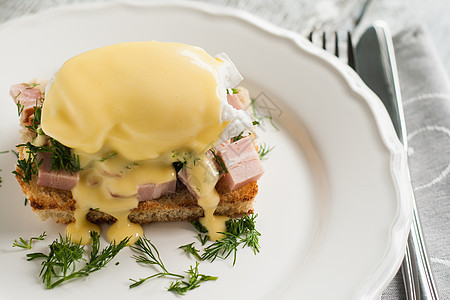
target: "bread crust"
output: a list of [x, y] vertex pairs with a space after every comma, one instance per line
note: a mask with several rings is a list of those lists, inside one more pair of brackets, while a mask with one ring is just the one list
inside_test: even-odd
[[[139, 202], [138, 206], [130, 211], [129, 218], [131, 222], [142, 224], [154, 222], [173, 221], [187, 221], [194, 220], [204, 215], [203, 209], [197, 204], [197, 200], [182, 183], [177, 182], [177, 189], [176, 193], [163, 196], [157, 199]], [[71, 191], [68, 191], [45, 187], [38, 185], [35, 175], [30, 182], [25, 183], [20, 176], [16, 175], [17, 180], [29, 202], [32, 209], [42, 220], [53, 219], [57, 222], [67, 224], [74, 221], [74, 212], [76, 208], [76, 200], [73, 199]], [[220, 180], [215, 187], [220, 197], [220, 201], [216, 209], [214, 214], [223, 216], [234, 217], [253, 213], [254, 207], [254, 200], [258, 190], [257, 182], [253, 182], [235, 190], [230, 190], [227, 186], [224, 181]], [[89, 221], [96, 224], [105, 223], [113, 223], [117, 220], [112, 216], [103, 212], [91, 210], [86, 216]], [[17, 173], [22, 170], [16, 168]]]

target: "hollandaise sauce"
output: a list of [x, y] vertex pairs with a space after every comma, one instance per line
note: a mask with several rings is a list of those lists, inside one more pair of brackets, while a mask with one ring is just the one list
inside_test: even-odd
[[176, 179], [176, 173], [172, 164], [175, 160], [172, 154], [176, 151], [190, 151], [196, 159], [187, 164], [191, 186], [198, 190], [198, 204], [204, 208], [205, 214], [201, 221], [209, 230], [212, 239], [220, 238], [215, 232], [225, 230], [224, 219], [213, 215], [220, 198], [214, 188], [219, 176], [210, 158], [204, 153], [216, 144], [227, 123], [221, 121], [221, 98], [223, 94], [219, 82], [219, 68], [223, 62], [212, 57], [202, 49], [184, 44], [153, 42], [123, 43], [104, 47], [89, 51], [69, 59], [56, 74], [46, 95], [42, 111], [42, 128], [45, 133], [72, 149], [73, 153], [79, 156], [82, 169], [79, 182], [72, 191], [76, 204], [75, 221], [67, 226], [67, 233], [75, 241], [90, 244], [89, 231], [101, 231], [98, 226], [87, 221], [86, 214], [91, 210], [98, 210], [112, 215], [117, 221], [109, 228], [107, 235], [110, 240], [119, 241], [131, 235], [131, 243], [135, 242], [142, 233], [142, 227], [128, 220], [129, 211], [138, 206], [138, 185], [167, 182]]
[[222, 236], [221, 232], [226, 232], [225, 222], [228, 218], [224, 216], [217, 216], [213, 214], [220, 200], [219, 196], [215, 188], [215, 186], [219, 178], [219, 174], [214, 164], [208, 155], [203, 154], [199, 157], [192, 157], [186, 164], [186, 171], [188, 175], [189, 181], [199, 194], [198, 203], [204, 210], [204, 217], [200, 218], [200, 222], [209, 230], [208, 235], [212, 241], [219, 240]]

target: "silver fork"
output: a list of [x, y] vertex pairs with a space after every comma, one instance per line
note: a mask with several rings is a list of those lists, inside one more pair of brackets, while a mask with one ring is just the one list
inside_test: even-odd
[[[419, 222], [416, 217], [413, 223], [417, 228], [415, 232], [418, 237], [416, 237], [417, 242], [413, 243], [411, 233], [408, 238], [408, 242], [406, 246], [404, 259], [401, 268], [405, 289], [406, 299], [411, 300], [433, 300], [439, 298], [434, 284], [426, 255], [425, 249], [421, 235], [421, 227]], [[308, 36], [309, 40], [317, 45], [319, 45], [325, 50], [332, 53], [346, 63], [355, 70], [355, 56], [351, 33], [347, 31], [347, 37], [345, 45], [346, 52], [345, 56], [340, 55], [343, 48], [343, 43], [341, 43], [337, 32], [333, 33], [334, 41], [330, 44], [326, 33], [323, 31], [318, 40], [317, 35], [313, 30]], [[422, 274], [416, 274], [420, 273], [418, 265], [422, 266]], [[417, 214], [416, 208], [413, 213]]]
[[[332, 53], [337, 57], [347, 64], [352, 68], [355, 69], [354, 47], [353, 46], [351, 34], [348, 30], [347, 32], [346, 44], [344, 48], [341, 43], [338, 32], [334, 32], [333, 39], [331, 44], [326, 32], [322, 32], [322, 33], [318, 38], [315, 31], [311, 31], [307, 38], [313, 43], [321, 46], [325, 50]], [[341, 56], [341, 50], [345, 50], [345, 56]], [[316, 39], [320, 39], [319, 41]]]

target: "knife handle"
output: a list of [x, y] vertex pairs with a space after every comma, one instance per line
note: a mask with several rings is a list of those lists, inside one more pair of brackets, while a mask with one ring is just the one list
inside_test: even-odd
[[402, 266], [402, 271], [405, 287], [407, 299], [411, 300], [415, 299], [420, 300], [438, 300], [439, 298], [435, 283], [434, 282], [428, 260], [423, 238], [420, 221], [415, 203], [413, 203], [413, 218], [411, 230], [408, 238], [405, 256]]

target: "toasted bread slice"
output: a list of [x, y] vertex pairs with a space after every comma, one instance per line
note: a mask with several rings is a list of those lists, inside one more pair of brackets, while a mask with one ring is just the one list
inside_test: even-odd
[[[176, 193], [163, 196], [157, 199], [139, 202], [138, 206], [130, 211], [129, 217], [130, 221], [140, 224], [144, 224], [152, 222], [169, 221], [187, 221], [194, 220], [203, 216], [204, 212], [202, 208], [197, 204], [197, 200], [182, 183], [177, 183], [177, 189]], [[16, 177], [33, 210], [42, 220], [53, 219], [57, 222], [66, 224], [75, 221], [74, 216], [74, 212], [76, 208], [76, 200], [72, 198], [72, 193], [68, 191], [45, 187], [38, 185], [34, 177], [29, 183], [25, 183], [17, 174]], [[220, 201], [218, 206], [215, 211], [215, 215], [220, 215], [232, 217], [253, 213], [254, 199], [258, 191], [258, 187], [257, 182], [253, 182], [235, 190], [230, 190], [223, 181], [219, 181], [216, 187], [220, 197]], [[86, 216], [89, 221], [93, 223], [114, 223], [116, 219], [112, 216], [103, 212], [92, 210]], [[20, 168], [15, 171], [20, 172]]]

